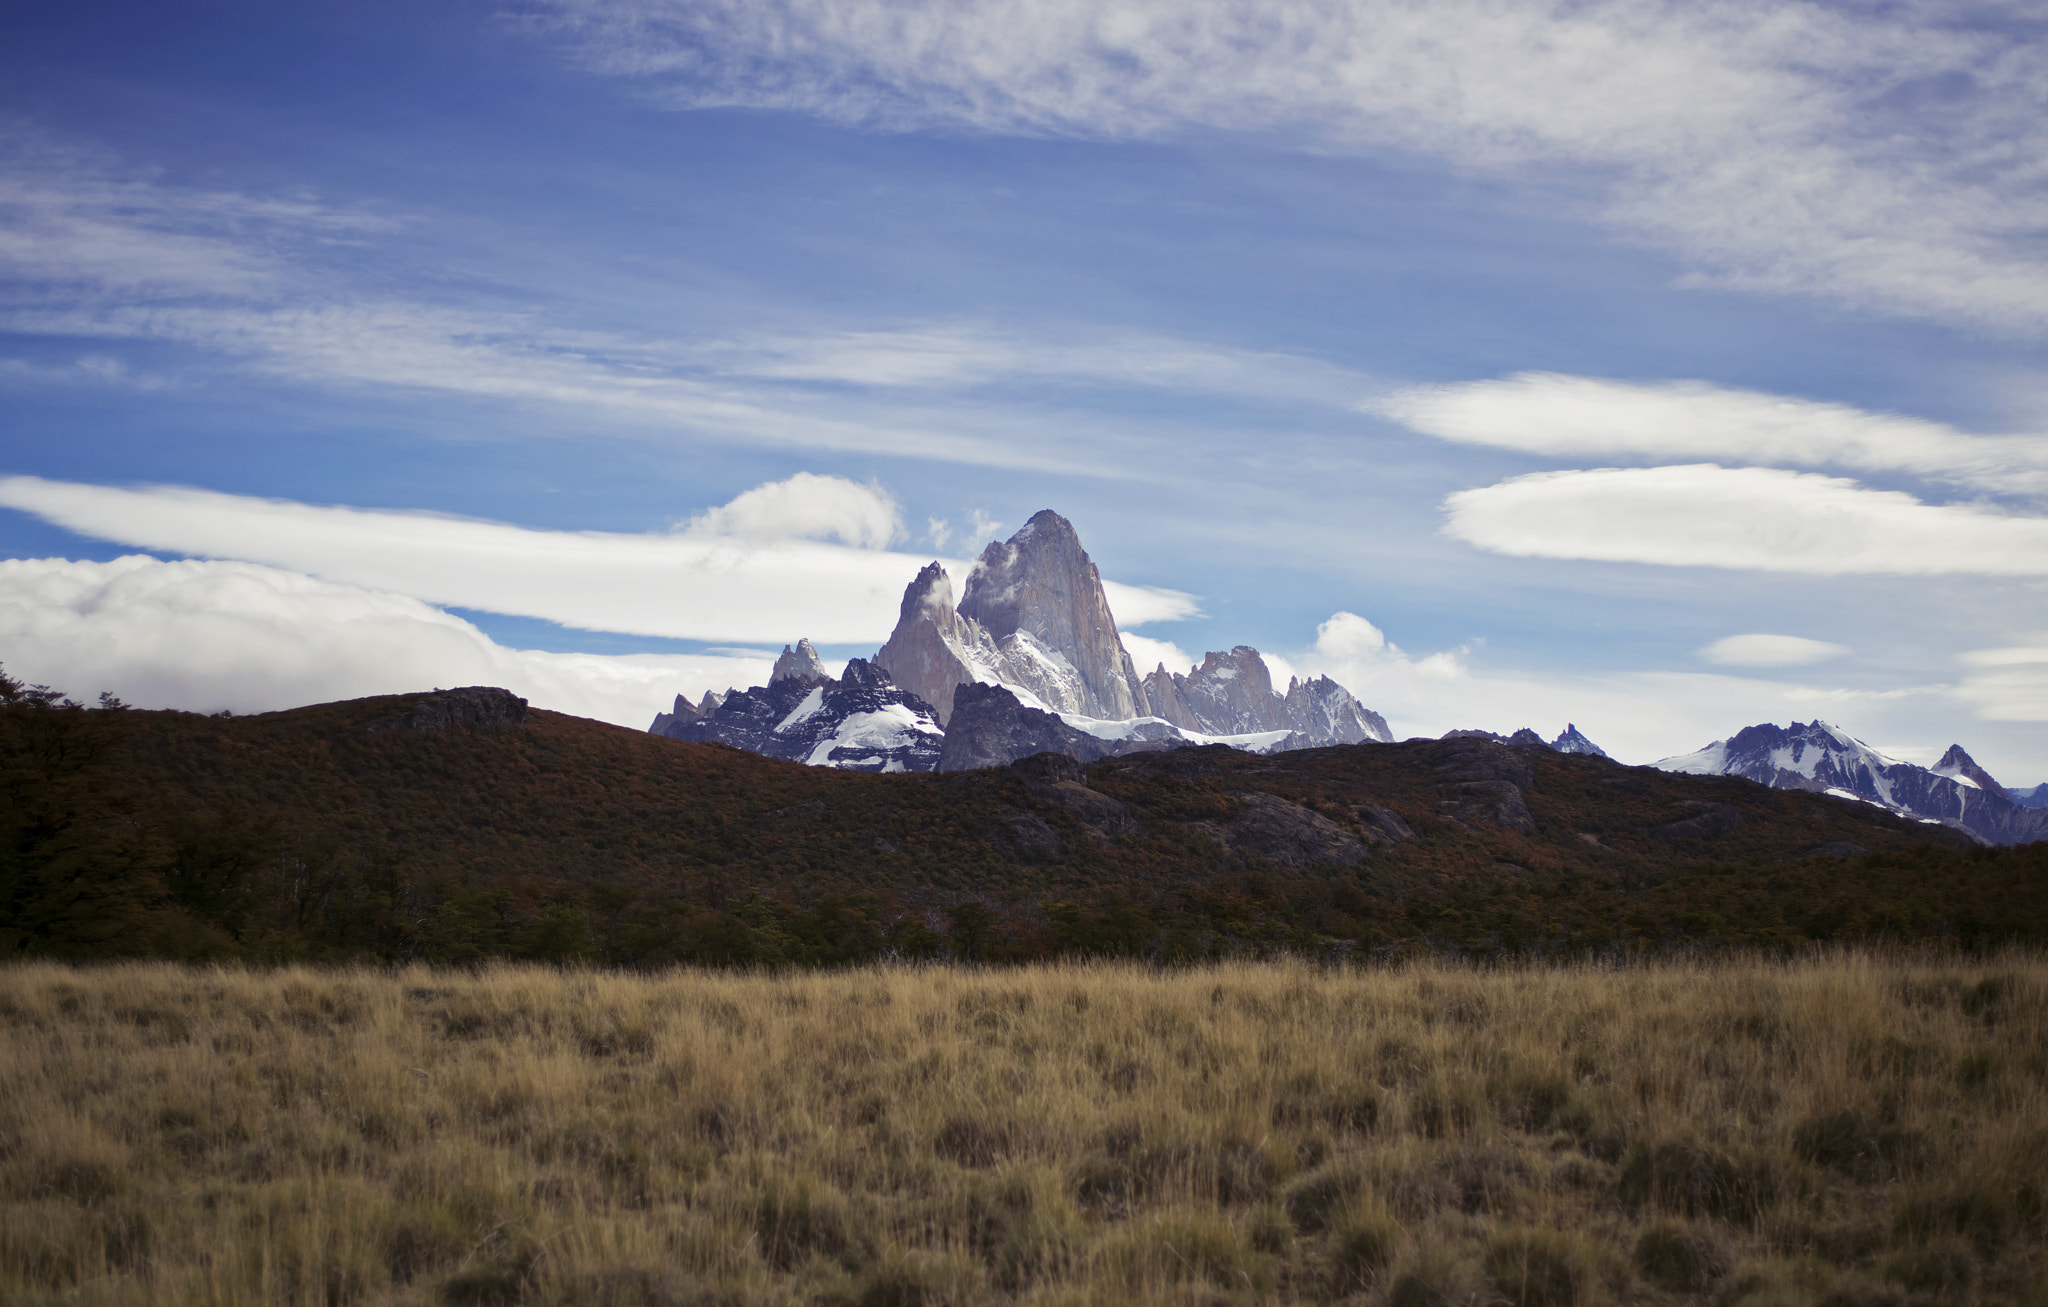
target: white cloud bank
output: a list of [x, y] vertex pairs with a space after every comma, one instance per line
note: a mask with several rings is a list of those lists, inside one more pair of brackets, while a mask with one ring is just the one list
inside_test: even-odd
[[1766, 468], [1731, 468], [1699, 464], [1669, 467], [1543, 472], [1447, 496], [1445, 533], [1492, 552], [1515, 556], [1713, 567], [1822, 575], [1854, 574], [2048, 576], [2048, 519], [2008, 515], [1976, 506], [1927, 504], [1906, 493], [1868, 489], [1846, 479]]
[[2048, 323], [2048, 273], [2035, 235], [2048, 225], [2038, 161], [2048, 153], [2048, 47], [2032, 37], [2039, 16], [2018, 0], [1973, 6], [1840, 6], [1748, 0], [1313, 0], [1282, 6], [1248, 0], [741, 0], [537, 0], [593, 67], [634, 78], [677, 107], [768, 106], [892, 129], [965, 125], [983, 131], [1132, 139], [1194, 127], [1293, 132], [1308, 149], [1410, 151], [1497, 173], [1579, 184], [1620, 230], [1673, 250], [1722, 283], [1824, 296], [1876, 309], [2034, 331]]
[[0, 660], [16, 678], [49, 684], [83, 699], [108, 689], [138, 707], [259, 712], [349, 698], [469, 684], [502, 685], [538, 706], [641, 730], [681, 692], [698, 699], [706, 690], [763, 683], [773, 665], [771, 656], [562, 654], [504, 648], [465, 621], [407, 596], [382, 593], [245, 562], [176, 561], [130, 556], [103, 563], [56, 559], [0, 560]]
[[1362, 406], [1438, 439], [1554, 457], [1639, 457], [1659, 461], [1686, 459], [1910, 473], [1933, 481], [2003, 494], [2048, 492], [2048, 436], [1977, 436], [1926, 420], [1690, 381], [1635, 383], [1544, 373], [1524, 373], [1502, 379], [1408, 388]]
[[[1526, 725], [1551, 739], [1571, 721], [1618, 760], [1639, 765], [1705, 745], [1750, 724], [1820, 718], [1841, 722], [1865, 738], [1884, 740], [1886, 750], [1927, 764], [1967, 731], [1959, 717], [1973, 708], [1976, 721], [1997, 724], [2048, 721], [2048, 634], [2020, 646], [1964, 654], [1961, 681], [1867, 689], [1719, 673], [1657, 670], [1582, 675], [1491, 667], [1482, 652], [1468, 648], [1416, 657], [1406, 653], [1362, 616], [1341, 611], [1320, 626], [1314, 644], [1291, 658], [1307, 674], [1329, 674], [1389, 720], [1396, 737], [1437, 736], [1455, 728], [1480, 728], [1506, 734]], [[1971, 746], [1978, 756], [2029, 774], [2041, 765], [2037, 743], [2004, 727]], [[1753, 636], [1749, 640], [1782, 641], [1793, 637]]]
[[1730, 636], [1714, 642], [1700, 650], [1702, 659], [1719, 665], [1765, 668], [1805, 666], [1846, 656], [1852, 651], [1843, 645], [1802, 637], [1764, 633], [1751, 633]]
[[[900, 511], [881, 489], [834, 477], [800, 474], [753, 489], [690, 520], [676, 532], [639, 534], [547, 531], [435, 514], [311, 505], [176, 487], [115, 488], [20, 477], [0, 478], [0, 505], [26, 511], [79, 534], [145, 549], [263, 563], [348, 585], [440, 604], [547, 620], [580, 629], [725, 642], [881, 643], [895, 623], [903, 591], [927, 558], [882, 548], [901, 533]], [[1104, 582], [1112, 610], [1124, 626], [1174, 620], [1196, 612], [1195, 598], [1177, 590]], [[968, 563], [942, 559], [955, 577], [964, 577]]]

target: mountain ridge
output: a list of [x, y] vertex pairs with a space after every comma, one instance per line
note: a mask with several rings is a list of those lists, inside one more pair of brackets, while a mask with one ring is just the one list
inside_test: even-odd
[[1932, 769], [1889, 757], [1831, 724], [1817, 720], [1781, 728], [1771, 723], [1756, 724], [1690, 753], [1663, 758], [1652, 766], [1674, 773], [1735, 775], [1772, 788], [1833, 794], [1953, 827], [1990, 844], [2019, 844], [2048, 838], [2048, 811], [2021, 806], [1959, 745], [1952, 745]]

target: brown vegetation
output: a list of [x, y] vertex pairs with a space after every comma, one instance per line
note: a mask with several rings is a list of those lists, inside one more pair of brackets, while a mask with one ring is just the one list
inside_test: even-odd
[[0, 958], [145, 956], [283, 961], [467, 962], [504, 957], [617, 965], [850, 965], [892, 956], [985, 962], [1119, 956], [1188, 963], [1288, 952], [1317, 957], [1433, 951], [1475, 956], [1615, 957], [1717, 946], [1792, 952], [1825, 944], [1930, 941], [1976, 950], [2048, 942], [2048, 844], [1987, 852], [1954, 832], [1839, 799], [1470, 740], [1348, 746], [1263, 757], [1223, 749], [1181, 750], [1046, 771], [1047, 758], [964, 775], [863, 775], [807, 767], [538, 711], [517, 724], [411, 728], [421, 696], [391, 696], [240, 719], [85, 708], [17, 687], [0, 709]]
[[498, 965], [476, 970], [229, 970], [141, 962], [88, 970], [35, 962], [0, 969], [0, 1299], [10, 1303], [918, 1304], [1025, 1303], [1747, 1304], [2048, 1303], [2048, 964], [2032, 953], [1948, 962], [1841, 953], [1776, 964], [1753, 959], [1631, 967], [1320, 969], [1292, 962], [1151, 970], [1124, 965], [626, 974]]

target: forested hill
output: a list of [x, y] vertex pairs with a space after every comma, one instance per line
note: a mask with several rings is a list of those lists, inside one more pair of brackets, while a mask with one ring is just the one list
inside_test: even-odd
[[1343, 746], [1262, 757], [1217, 747], [1128, 756], [1085, 767], [1052, 757], [961, 775], [876, 775], [817, 769], [535, 710], [496, 723], [466, 720], [446, 694], [390, 696], [241, 718], [81, 707], [17, 691], [0, 709], [7, 803], [0, 945], [8, 954], [465, 959], [522, 956], [652, 965], [669, 962], [831, 963], [894, 954], [996, 960], [1079, 954], [1134, 954], [1174, 960], [1280, 947], [1327, 954], [1431, 946], [1493, 955], [1909, 937], [1977, 943], [2048, 938], [2048, 845], [1984, 852], [1953, 832], [1838, 799], [1468, 739]]

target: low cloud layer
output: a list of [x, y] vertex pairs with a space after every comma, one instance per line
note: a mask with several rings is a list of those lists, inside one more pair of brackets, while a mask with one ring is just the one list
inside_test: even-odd
[[1449, 441], [1562, 458], [1712, 459], [1719, 462], [1908, 473], [1936, 482], [2003, 494], [2048, 493], [2048, 436], [1977, 436], [1921, 419], [1689, 381], [1644, 384], [1544, 373], [1525, 373], [1502, 379], [1403, 389], [1364, 406], [1416, 430]]
[[[320, 506], [176, 487], [114, 488], [23, 477], [0, 478], [0, 502], [83, 535], [150, 550], [262, 563], [350, 585], [438, 604], [542, 619], [581, 629], [711, 641], [783, 643], [802, 637], [824, 644], [882, 642], [894, 626], [903, 590], [928, 558], [884, 549], [901, 530], [897, 507], [885, 492], [840, 478], [803, 474], [748, 491], [728, 504], [696, 516], [674, 533], [552, 532], [435, 514]], [[1173, 620], [1196, 612], [1194, 597], [1178, 591], [1105, 582], [1112, 610], [1123, 625]], [[951, 573], [964, 577], [967, 563], [944, 559]]]
[[1700, 464], [1668, 467], [1544, 472], [1452, 494], [1445, 499], [1446, 533], [1480, 548], [1510, 556], [1712, 567], [1821, 575], [1854, 574], [2048, 576], [2048, 520], [2003, 514], [1976, 506], [1927, 504], [1905, 493], [1867, 489], [1852, 480], [1766, 468], [1730, 468]]
[[333, 700], [468, 684], [503, 685], [540, 707], [641, 729], [676, 696], [764, 682], [773, 662], [769, 656], [563, 654], [503, 648], [465, 621], [410, 597], [368, 590], [248, 562], [177, 561], [131, 556], [104, 563], [54, 559], [0, 560], [0, 646], [9, 674], [87, 699], [105, 689], [139, 707], [255, 713]]
[[795, 110], [888, 129], [956, 126], [1018, 134], [1142, 139], [1194, 127], [1290, 134], [1307, 148], [1337, 152], [1413, 151], [1468, 168], [1580, 187], [1615, 228], [1689, 259], [1702, 281], [1824, 296], [1881, 310], [2034, 331], [2048, 323], [2048, 272], [2033, 234], [2048, 224], [2036, 163], [2048, 149], [2048, 58], [2026, 5], [1853, 7], [1747, 0], [1441, 1], [1420, 7], [1391, 0], [1317, 0], [1278, 8], [1251, 0], [1053, 0], [1022, 8], [1005, 0], [536, 0], [590, 66], [634, 79], [655, 98], [685, 109], [737, 105]]

